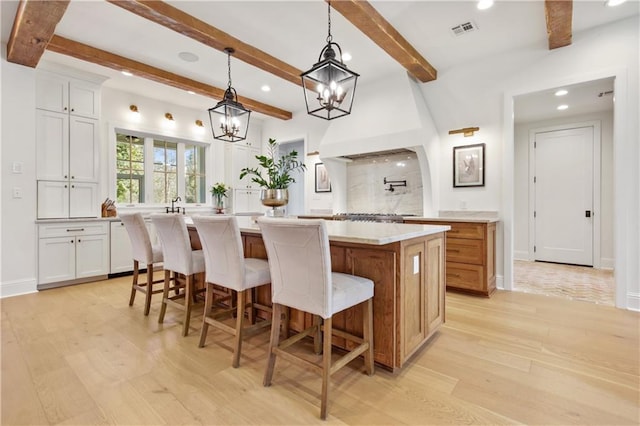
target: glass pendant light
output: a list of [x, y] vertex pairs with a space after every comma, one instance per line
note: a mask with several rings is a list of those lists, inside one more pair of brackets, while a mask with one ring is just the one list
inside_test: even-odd
[[230, 142], [236, 142], [246, 139], [251, 111], [245, 108], [241, 103], [237, 101], [237, 95], [236, 90], [232, 87], [230, 59], [231, 54], [235, 52], [233, 48], [224, 48], [228, 55], [228, 87], [225, 92], [222, 100], [214, 107], [208, 110], [214, 139]]
[[330, 12], [332, 7], [328, 0], [328, 30], [327, 43], [320, 53], [317, 63], [309, 70], [301, 74], [303, 88], [308, 114], [329, 120], [350, 114], [354, 97], [357, 79], [360, 75], [349, 70], [343, 62], [341, 49], [339, 45], [332, 41]]

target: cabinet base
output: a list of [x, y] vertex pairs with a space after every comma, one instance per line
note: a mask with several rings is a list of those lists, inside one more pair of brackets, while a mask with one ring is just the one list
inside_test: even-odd
[[482, 296], [489, 297], [494, 293], [496, 289], [495, 287], [488, 291], [483, 291], [467, 289], [455, 287], [447, 286], [445, 291], [450, 291], [458, 293], [471, 295], [478, 296]]
[[72, 280], [65, 281], [40, 284], [37, 285], [37, 290], [45, 290], [60, 287], [73, 285], [86, 283], [95, 281], [99, 281], [108, 279], [108, 275], [100, 275], [98, 276], [89, 277]]

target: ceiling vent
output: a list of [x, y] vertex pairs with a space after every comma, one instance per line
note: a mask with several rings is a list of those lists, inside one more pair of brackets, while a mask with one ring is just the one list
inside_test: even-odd
[[469, 21], [458, 25], [451, 28], [451, 33], [455, 36], [459, 36], [478, 30], [478, 28], [476, 24], [472, 21]]

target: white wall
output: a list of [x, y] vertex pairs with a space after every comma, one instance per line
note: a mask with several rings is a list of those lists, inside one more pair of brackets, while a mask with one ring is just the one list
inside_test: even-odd
[[568, 124], [592, 121], [599, 121], [601, 126], [601, 152], [600, 225], [600, 254], [602, 267], [612, 268], [614, 259], [613, 232], [613, 111], [605, 111], [599, 113], [585, 114], [549, 120], [518, 124], [514, 130], [514, 149], [515, 153], [514, 172], [514, 252], [516, 259], [527, 259], [529, 243], [529, 228], [530, 224], [529, 205], [529, 130]]
[[[0, 277], [0, 296], [7, 296], [36, 291], [36, 214], [35, 131], [35, 70], [6, 61], [6, 45], [3, 44], [0, 67], [2, 94], [1, 127], [1, 197], [2, 201], [0, 237], [2, 247], [1, 252], [2, 275]], [[22, 188], [22, 198], [13, 198], [13, 188]], [[22, 166], [22, 173], [12, 173], [12, 167], [15, 162]]]

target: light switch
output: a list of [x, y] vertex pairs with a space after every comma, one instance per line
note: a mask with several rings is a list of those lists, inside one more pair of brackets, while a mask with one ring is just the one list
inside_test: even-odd
[[14, 198], [18, 199], [23, 197], [23, 191], [21, 187], [13, 187], [13, 198]]
[[419, 264], [419, 258], [421, 258], [417, 255], [416, 254], [413, 258], [413, 273], [414, 275], [419, 273], [420, 269]]
[[12, 173], [16, 174], [20, 174], [23, 173], [23, 163], [21, 162], [13, 162], [12, 165]]

